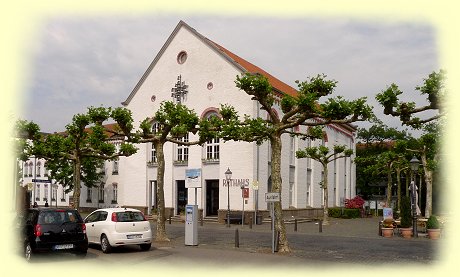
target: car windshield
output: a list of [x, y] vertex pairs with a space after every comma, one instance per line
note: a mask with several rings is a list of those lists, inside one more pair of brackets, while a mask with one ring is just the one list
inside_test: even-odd
[[38, 223], [41, 224], [60, 224], [78, 222], [79, 218], [75, 211], [69, 210], [57, 210], [53, 211], [44, 211], [39, 214]]
[[141, 212], [131, 211], [125, 211], [123, 212], [117, 212], [116, 214], [118, 223], [119, 222], [132, 222], [143, 221], [145, 220], [144, 217]]

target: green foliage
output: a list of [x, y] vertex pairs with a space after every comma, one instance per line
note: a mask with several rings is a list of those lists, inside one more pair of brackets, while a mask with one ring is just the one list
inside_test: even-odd
[[432, 215], [428, 218], [427, 222], [426, 227], [427, 225], [427, 229], [438, 229], [440, 228], [440, 224], [436, 216]]
[[300, 150], [296, 151], [296, 158], [311, 158], [323, 164], [327, 164], [332, 161], [337, 159], [351, 156], [353, 154], [353, 150], [348, 148], [344, 145], [334, 145], [332, 151], [326, 146], [321, 145], [317, 147], [310, 147], [303, 149], [305, 150]]
[[357, 186], [364, 197], [374, 194], [378, 194], [378, 188], [369, 185], [375, 184], [387, 179], [389, 172], [394, 172], [398, 169], [402, 169], [407, 168], [409, 159], [414, 155], [407, 152], [407, 145], [414, 145], [414, 139], [405, 131], [400, 131], [394, 128], [389, 128], [380, 121], [376, 121], [372, 126], [367, 129], [362, 128], [358, 129], [358, 134], [357, 139], [361, 143], [357, 145], [355, 162], [356, 166]]
[[274, 101], [273, 89], [271, 85], [268, 80], [268, 78], [260, 74], [245, 73], [241, 77], [236, 75], [236, 82], [235, 80], [236, 87], [244, 91], [249, 95], [253, 96], [252, 100], [255, 100], [260, 102], [264, 102], [264, 107], [270, 107], [273, 105]]
[[326, 80], [327, 75], [323, 74], [319, 74], [315, 77], [308, 77], [306, 81], [301, 82], [298, 80], [294, 81], [298, 84], [299, 93], [308, 95], [309, 94], [316, 96], [316, 100], [323, 96], [326, 96], [332, 93], [336, 86], [337, 81], [333, 80]]
[[412, 219], [411, 212], [411, 201], [409, 197], [407, 196], [405, 196], [401, 198], [401, 205], [400, 210], [401, 214], [401, 222], [400, 224], [402, 228], [407, 228], [412, 226], [412, 222], [411, 217]]
[[336, 218], [340, 218], [342, 215], [342, 208], [338, 207], [330, 207], [332, 208], [328, 208], [328, 215], [331, 217]]
[[[100, 107], [89, 107], [87, 114], [77, 114], [73, 116], [72, 122], [66, 125], [66, 131], [62, 133], [57, 133], [40, 136], [38, 125], [24, 121], [18, 123], [19, 130], [28, 137], [31, 141], [29, 148], [24, 150], [24, 154], [28, 156], [33, 156], [46, 159], [46, 166], [50, 173], [50, 178], [55, 180], [66, 187], [67, 192], [74, 190], [74, 196], [79, 197], [80, 186], [80, 182], [84, 182], [87, 187], [95, 186], [100, 184], [103, 172], [102, 171], [105, 160], [113, 159], [119, 156], [128, 156], [133, 154], [138, 150], [135, 146], [129, 142], [123, 140], [132, 136], [128, 133], [132, 128], [132, 123], [131, 112], [125, 109], [121, 108], [116, 109]], [[103, 123], [111, 119], [111, 116], [116, 122], [119, 129], [106, 129]], [[122, 142], [118, 152], [114, 144], [108, 141], [113, 135], [117, 135], [117, 139]]]
[[344, 218], [348, 219], [355, 218], [359, 218], [361, 214], [360, 210], [356, 208], [345, 208], [337, 207], [333, 207], [328, 209], [328, 214], [330, 217], [337, 218]]
[[[399, 100], [399, 96], [403, 93], [396, 84], [392, 84], [386, 89], [376, 95], [376, 99], [384, 108], [384, 114], [395, 116], [398, 116], [403, 124], [410, 126], [417, 129], [422, 128], [424, 123], [435, 121], [444, 115], [440, 110], [440, 101], [445, 98], [446, 94], [444, 83], [446, 78], [446, 74], [444, 70], [440, 70], [439, 72], [433, 72], [424, 80], [424, 84], [421, 86], [417, 86], [416, 89], [422, 94], [426, 94], [428, 104], [419, 107], [418, 108], [414, 102], [403, 102]], [[415, 115], [425, 115], [421, 113], [428, 110], [437, 110], [438, 114], [422, 119]]]
[[[180, 138], [195, 130], [198, 125], [199, 121], [198, 117], [194, 111], [181, 104], [177, 104], [171, 101], [166, 101], [161, 103], [160, 108], [156, 112], [154, 118], [155, 122], [159, 125], [160, 131], [157, 135], [165, 139], [169, 136], [172, 138]], [[143, 134], [144, 138], [154, 135], [154, 131], [151, 126], [147, 128], [145, 119], [141, 127]]]
[[380, 93], [377, 94], [375, 98], [384, 108], [384, 113], [388, 115], [392, 113], [394, 108], [397, 106], [398, 102], [398, 96], [402, 94], [402, 92], [396, 84], [392, 83], [388, 88]]

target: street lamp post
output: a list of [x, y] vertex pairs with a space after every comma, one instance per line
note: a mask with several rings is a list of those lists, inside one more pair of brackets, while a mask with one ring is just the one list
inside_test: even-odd
[[417, 230], [417, 215], [416, 204], [417, 206], [416, 199], [416, 185], [415, 183], [416, 179], [415, 175], [418, 169], [420, 161], [414, 156], [413, 157], [410, 161], [411, 167], [412, 172], [413, 172], [411, 184], [412, 211], [413, 217], [413, 237], [418, 237]]
[[228, 203], [227, 212], [227, 227], [230, 227], [230, 202], [229, 191], [231, 176], [232, 178], [232, 173], [230, 169], [228, 168], [225, 173], [226, 180], [227, 186], [227, 205]]
[[244, 224], [244, 188], [245, 188], [244, 184], [241, 184], [240, 189], [241, 187], [242, 197], [242, 201], [243, 199], [242, 204], [242, 227]]

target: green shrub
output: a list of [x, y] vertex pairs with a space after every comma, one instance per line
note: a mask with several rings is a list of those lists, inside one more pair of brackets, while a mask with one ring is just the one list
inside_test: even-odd
[[339, 208], [335, 207], [333, 208], [328, 208], [328, 213], [329, 217], [338, 218], [340, 218], [342, 214], [342, 208]]
[[344, 209], [344, 211], [342, 217], [345, 218], [359, 218], [360, 216], [360, 210], [357, 208], [353, 208], [351, 209]]
[[428, 218], [427, 222], [426, 227], [427, 225], [427, 229], [439, 229], [440, 225], [438, 219], [433, 215], [432, 215]]
[[[334, 207], [332, 208], [328, 208], [328, 213], [329, 217], [338, 218], [356, 218], [360, 217], [360, 210], [354, 208], [350, 209], [338, 207]], [[342, 212], [343, 210], [343, 214]]]
[[402, 228], [408, 228], [412, 226], [411, 215], [411, 202], [409, 197], [407, 196], [401, 198], [401, 208], [400, 206], [401, 212], [401, 222], [400, 224]]

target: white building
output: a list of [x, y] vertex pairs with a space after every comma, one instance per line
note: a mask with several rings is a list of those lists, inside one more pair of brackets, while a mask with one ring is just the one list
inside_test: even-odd
[[[257, 103], [243, 91], [235, 87], [236, 76], [246, 72], [261, 73], [267, 77], [279, 96], [297, 93], [294, 89], [266, 72], [203, 36], [182, 21], [176, 27], [131, 93], [122, 104], [132, 111], [135, 123], [139, 123], [144, 119], [153, 115], [163, 101], [172, 101], [173, 88], [184, 86], [187, 92], [181, 98], [182, 103], [192, 109], [202, 118], [218, 113], [221, 104], [228, 104], [234, 106], [240, 115], [247, 114], [253, 117], [266, 117], [265, 112], [260, 110]], [[222, 219], [227, 211], [227, 191], [229, 190], [230, 210], [243, 210], [251, 213], [256, 209], [265, 213], [268, 207], [264, 197], [265, 193], [270, 191], [270, 148], [268, 143], [258, 146], [254, 143], [213, 140], [202, 146], [183, 147], [168, 142], [165, 146], [165, 206], [174, 214], [180, 213], [186, 204], [197, 204], [205, 216], [218, 216]], [[90, 189], [82, 188], [81, 207], [126, 206], [142, 208], [150, 213], [156, 202], [156, 177], [157, 169], [152, 143], [138, 145], [139, 151], [133, 156], [120, 158], [118, 162], [106, 162], [106, 178], [101, 189], [94, 188]], [[331, 125], [325, 128], [324, 140], [306, 141], [286, 135], [283, 139], [282, 170], [282, 206], [286, 213], [305, 213], [314, 208], [322, 208], [322, 192], [319, 184], [321, 180], [322, 168], [318, 162], [308, 159], [295, 159], [295, 151], [310, 145], [324, 145], [344, 144], [354, 150], [355, 128], [350, 125]], [[337, 160], [329, 165], [329, 207], [342, 206], [344, 198], [351, 198], [355, 196], [355, 166], [350, 157]], [[197, 174], [200, 188], [186, 188], [187, 178], [191, 174]], [[226, 186], [225, 171], [229, 168], [233, 172], [230, 188]], [[241, 184], [245, 185], [249, 192], [248, 198], [242, 198]], [[191, 133], [188, 138], [191, 142], [197, 138]], [[253, 187], [257, 181], [258, 191]], [[278, 115], [282, 114], [281, 110], [277, 109]]]

